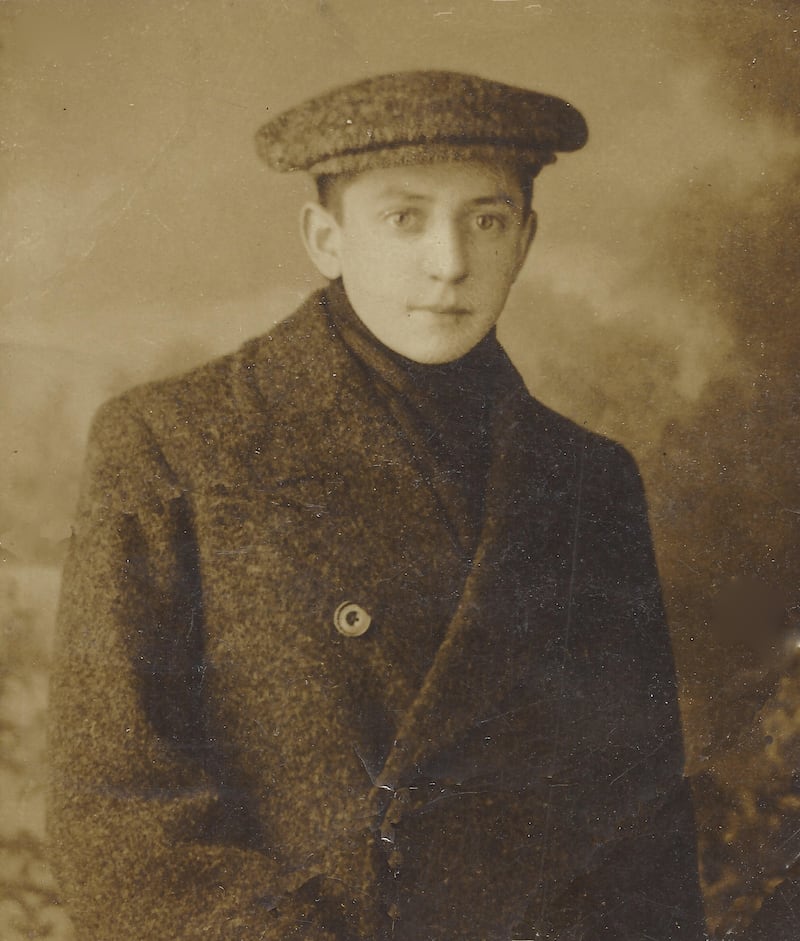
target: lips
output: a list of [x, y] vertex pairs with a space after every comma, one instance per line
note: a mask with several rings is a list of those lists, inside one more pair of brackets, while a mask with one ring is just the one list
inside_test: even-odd
[[423, 311], [438, 315], [463, 315], [469, 312], [467, 308], [454, 304], [433, 304], [429, 305], [416, 305], [409, 309], [413, 311]]

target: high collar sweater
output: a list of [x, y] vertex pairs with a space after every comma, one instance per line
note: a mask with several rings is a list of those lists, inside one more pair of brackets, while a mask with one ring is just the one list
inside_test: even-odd
[[386, 347], [363, 323], [352, 308], [341, 280], [336, 280], [328, 288], [328, 314], [334, 328], [353, 355], [372, 376], [391, 413], [402, 429], [421, 474], [437, 494], [457, 539], [466, 555], [471, 556], [479, 538], [483, 515], [484, 495], [490, 454], [489, 433], [493, 399], [504, 357], [494, 329], [466, 355], [452, 362], [430, 365], [408, 359]]

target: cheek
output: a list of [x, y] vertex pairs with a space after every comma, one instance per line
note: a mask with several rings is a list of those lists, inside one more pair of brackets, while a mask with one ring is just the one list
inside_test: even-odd
[[395, 276], [402, 267], [402, 253], [387, 246], [378, 238], [367, 238], [348, 245], [342, 260], [343, 270], [349, 274], [352, 281], [357, 282], [365, 289], [377, 291]]
[[480, 292], [487, 297], [505, 298], [512, 285], [516, 274], [516, 256], [503, 248], [499, 248], [488, 252], [483, 253], [473, 266], [472, 270], [475, 277], [475, 281], [481, 285]]

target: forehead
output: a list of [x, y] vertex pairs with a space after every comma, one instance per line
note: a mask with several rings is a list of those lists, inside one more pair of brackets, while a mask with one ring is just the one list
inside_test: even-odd
[[345, 203], [386, 199], [405, 196], [430, 201], [448, 201], [465, 202], [493, 199], [518, 203], [522, 194], [521, 174], [517, 168], [508, 164], [469, 160], [465, 161], [442, 161], [369, 169], [360, 173], [348, 180], [341, 193]]

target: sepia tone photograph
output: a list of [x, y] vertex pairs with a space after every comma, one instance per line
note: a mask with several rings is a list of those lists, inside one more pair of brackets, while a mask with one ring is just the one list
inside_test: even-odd
[[800, 933], [800, 568], [797, 409], [800, 176], [800, 9], [784, 0], [570, 0], [536, 3], [519, 0], [5, 0], [0, 6], [4, 272], [0, 329], [0, 938], [63, 941], [534, 941], [790, 941]]

